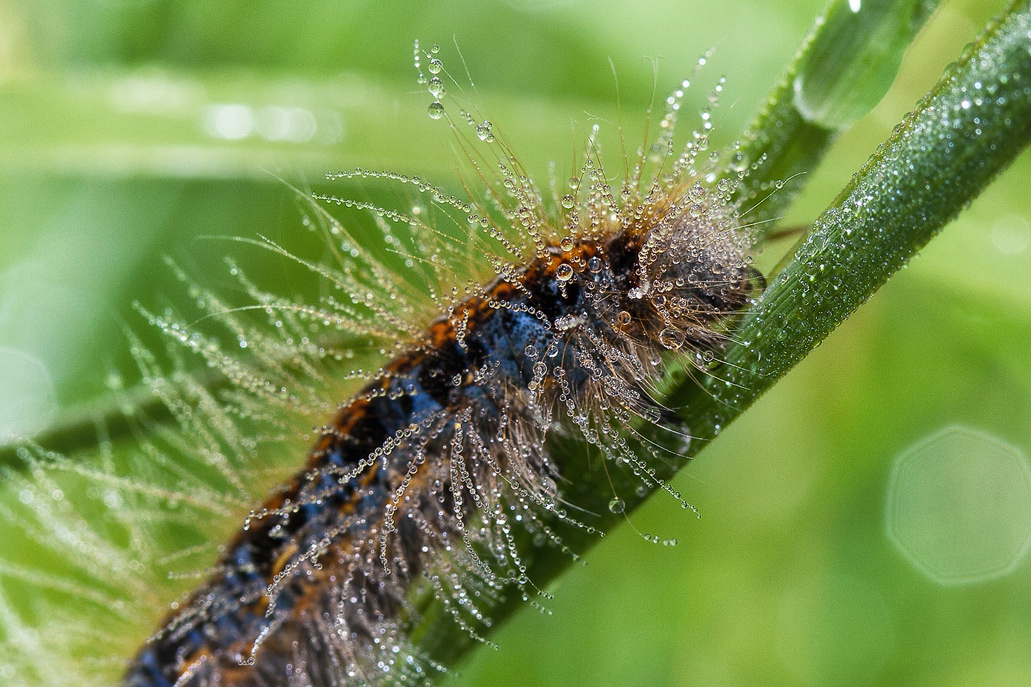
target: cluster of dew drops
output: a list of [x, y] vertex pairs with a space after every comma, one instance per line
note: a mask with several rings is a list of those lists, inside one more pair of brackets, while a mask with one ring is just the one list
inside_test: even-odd
[[[445, 107], [441, 101], [446, 95], [446, 88], [441, 75], [443, 71], [443, 63], [437, 56], [440, 50], [439, 45], [433, 44], [427, 53], [421, 50], [417, 39], [414, 44], [413, 57], [415, 69], [418, 75], [417, 82], [425, 87], [433, 98], [427, 109], [427, 113], [431, 119], [441, 119], [445, 114]], [[477, 137], [482, 141], [491, 143], [495, 140], [491, 121], [475, 122], [468, 113], [462, 112], [474, 127]], [[427, 59], [427, 70], [430, 75], [428, 79], [422, 71], [422, 59], [425, 55]]]
[[446, 112], [441, 100], [446, 94], [446, 90], [443, 80], [440, 75], [443, 70], [443, 62], [436, 56], [439, 52], [439, 46], [434, 44], [426, 54], [428, 58], [427, 71], [431, 74], [428, 79], [421, 70], [421, 62], [423, 55], [417, 39], [414, 44], [413, 57], [416, 70], [418, 74], [418, 83], [425, 86], [434, 99], [428, 107], [428, 115], [433, 119], [441, 119]]

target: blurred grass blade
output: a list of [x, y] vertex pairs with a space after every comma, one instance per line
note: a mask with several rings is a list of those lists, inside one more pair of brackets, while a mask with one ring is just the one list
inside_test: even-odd
[[[273, 77], [257, 72], [200, 73], [167, 67], [149, 66], [122, 70], [79, 70], [60, 75], [14, 80], [0, 87], [0, 111], [9, 114], [0, 124], [0, 177], [25, 175], [135, 178], [245, 180], [268, 181], [266, 170], [286, 169], [289, 173], [317, 179], [342, 165], [405, 170], [409, 173], [442, 176], [453, 173], [453, 159], [432, 145], [411, 146], [411, 141], [434, 141], [439, 128], [417, 107], [397, 107], [399, 99], [411, 86], [356, 73], [343, 73], [321, 80]], [[569, 109], [544, 101], [508, 98], [501, 98], [505, 110], [522, 111], [525, 117], [513, 119], [513, 134], [528, 138], [541, 135], [529, 122], [562, 119]], [[568, 133], [556, 131], [550, 145], [559, 147], [568, 142]], [[517, 129], [526, 122], [525, 133]]]
[[845, 130], [875, 107], [893, 83], [907, 47], [940, 3], [936, 0], [849, 0], [832, 4], [827, 14], [827, 20], [818, 37], [802, 57], [792, 83], [794, 93], [793, 104], [805, 120], [831, 130]]
[[805, 38], [801, 47], [745, 133], [741, 150], [745, 162], [759, 164], [738, 193], [745, 207], [755, 204], [773, 184], [798, 178], [783, 190], [764, 200], [749, 217], [750, 221], [759, 222], [778, 217], [805, 183], [805, 174], [816, 168], [836, 138], [877, 105], [893, 83], [907, 48], [939, 4], [939, 0], [833, 0]]

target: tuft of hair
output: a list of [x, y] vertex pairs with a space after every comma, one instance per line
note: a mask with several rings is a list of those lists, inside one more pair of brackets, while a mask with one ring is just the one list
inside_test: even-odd
[[[130, 439], [109, 440], [100, 421], [95, 455], [66, 457], [28, 441], [18, 449], [21, 467], [4, 467], [0, 514], [10, 525], [0, 552], [0, 677], [9, 685], [103, 685], [124, 678], [129, 685], [239, 685], [422, 684], [440, 668], [407, 640], [421, 613], [414, 600], [433, 593], [459, 626], [486, 643], [491, 600], [516, 589], [527, 600], [539, 594], [526, 574], [525, 546], [563, 546], [562, 527], [594, 528], [568, 513], [560, 487], [563, 459], [547, 452], [548, 433], [566, 432], [594, 445], [606, 459], [688, 504], [650, 468], [651, 456], [631, 440], [645, 423], [659, 423], [688, 442], [690, 436], [655, 391], [672, 366], [704, 373], [719, 358], [732, 322], [761, 287], [734, 197], [747, 169], [724, 170], [709, 150], [710, 118], [723, 82], [711, 92], [701, 128], [678, 148], [675, 127], [687, 81], [668, 99], [657, 137], [622, 159], [625, 177], [611, 186], [594, 125], [566, 193], [545, 196], [489, 120], [443, 104], [446, 73], [436, 51], [416, 51], [417, 68], [427, 60], [430, 116], [447, 122], [464, 157], [470, 198], [457, 197], [414, 176], [362, 169], [331, 174], [330, 179], [393, 183], [412, 195], [411, 211], [401, 212], [344, 196], [307, 197], [306, 226], [323, 237], [327, 258], [301, 258], [264, 237], [237, 239], [294, 263], [321, 285], [316, 301], [298, 302], [260, 286], [234, 261], [226, 260], [245, 302], [232, 304], [171, 265], [200, 311], [203, 323], [176, 311], [139, 310], [168, 337], [167, 364], [127, 333], [146, 384], [172, 423], [126, 408]], [[326, 211], [335, 204], [370, 216], [379, 234], [364, 234]]]

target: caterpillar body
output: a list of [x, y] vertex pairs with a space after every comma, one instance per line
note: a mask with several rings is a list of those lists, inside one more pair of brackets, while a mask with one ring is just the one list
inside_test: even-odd
[[[548, 451], [549, 434], [569, 434], [593, 445], [606, 462], [686, 501], [649, 469], [650, 451], [636, 438], [643, 423], [689, 438], [689, 430], [661, 402], [656, 389], [672, 365], [705, 372], [719, 355], [732, 321], [763, 286], [733, 197], [745, 174], [740, 165], [718, 178], [708, 148], [710, 118], [681, 150], [674, 149], [674, 130], [683, 90], [669, 97], [657, 140], [639, 149], [618, 189], [611, 187], [593, 133], [569, 193], [549, 203], [490, 124], [461, 113], [488, 151], [479, 159], [440, 100], [444, 88], [430, 80], [431, 118], [448, 117], [476, 175], [488, 183], [485, 200], [459, 200], [417, 179], [363, 170], [329, 175], [338, 178], [390, 178], [417, 189], [440, 214], [470, 228], [470, 242], [484, 249], [463, 294], [455, 284], [464, 266], [448, 261], [448, 250], [396, 240], [386, 220], [411, 227], [412, 236], [447, 245], [450, 240], [421, 213], [405, 214], [346, 199], [320, 198], [375, 212], [390, 246], [432, 276], [424, 302], [405, 294], [405, 282], [355, 249], [343, 226], [320, 209], [336, 253], [344, 256], [336, 268], [293, 258], [351, 298], [308, 306], [272, 296], [238, 277], [261, 311], [288, 324], [272, 336], [246, 328], [215, 295], [196, 292], [205, 309], [226, 323], [253, 358], [231, 353], [172, 317], [152, 316], [154, 322], [236, 383], [233, 402], [249, 426], [266, 421], [276, 431], [288, 431], [291, 422], [270, 419], [278, 408], [296, 410], [300, 396], [314, 409], [331, 409], [302, 469], [249, 515], [201, 586], [182, 599], [122, 672], [125, 687], [243, 687], [422, 684], [440, 669], [408, 636], [420, 617], [419, 599], [432, 594], [462, 630], [481, 641], [490, 623], [486, 599], [536, 594], [520, 541], [563, 547], [562, 527], [592, 528], [590, 513], [571, 516], [561, 487], [565, 457]], [[390, 338], [394, 357], [348, 401], [327, 397], [324, 371], [305, 361], [298, 372], [285, 369], [280, 352], [312, 344], [318, 326]], [[255, 444], [214, 398], [196, 391], [193, 406], [162, 383], [157, 391], [184, 427], [193, 427], [204, 443], [204, 464], [234, 494], [211, 508], [233, 511], [249, 491], [235, 469]], [[96, 480], [143, 501], [173, 497], [103, 473]], [[203, 508], [209, 491], [180, 497]], [[136, 536], [134, 557], [153, 559]], [[140, 351], [141, 366], [153, 372], [153, 359]], [[161, 465], [180, 476], [185, 469], [162, 459]], [[34, 451], [32, 466], [46, 462]], [[288, 255], [271, 241], [264, 247]], [[372, 282], [379, 290], [360, 294]]]
[[[305, 470], [267, 505], [230, 547], [219, 571], [140, 654], [125, 684], [135, 687], [181, 685], [332, 685], [373, 678], [361, 670], [382, 662], [377, 644], [402, 641], [394, 625], [414, 582], [425, 575], [441, 585], [474, 586], [465, 577], [489, 587], [526, 583], [507, 523], [514, 517], [546, 530], [538, 511], [554, 508], [556, 464], [542, 447], [557, 407], [570, 410], [569, 421], [612, 456], [638, 461], [618, 434], [652, 405], [648, 392], [657, 373], [647, 370], [660, 348], [712, 351], [721, 341], [714, 324], [745, 306], [756, 277], [732, 244], [711, 241], [712, 229], [688, 218], [684, 209], [670, 206], [646, 222], [577, 242], [566, 250], [555, 244], [517, 275], [502, 277], [432, 325], [425, 342], [394, 361], [341, 411], [313, 451]], [[461, 582], [440, 583], [458, 564]], [[640, 257], [651, 253], [655, 258], [643, 266]]]

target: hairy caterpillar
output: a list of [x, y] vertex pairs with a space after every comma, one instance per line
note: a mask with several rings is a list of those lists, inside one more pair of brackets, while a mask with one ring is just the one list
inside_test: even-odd
[[[700, 183], [697, 156], [705, 147], [703, 133], [681, 153], [674, 153], [673, 134], [680, 91], [662, 121], [653, 178], [642, 177], [648, 161], [643, 152], [615, 198], [596, 149], [589, 143], [583, 165], [555, 217], [507, 147], [495, 138], [489, 123], [466, 118], [497, 156], [501, 188], [492, 189], [493, 207], [476, 208], [414, 179], [396, 178], [432, 195], [432, 203], [458, 212], [501, 250], [489, 259], [496, 277], [461, 299], [434, 296], [442, 312], [424, 333], [409, 332], [400, 354], [338, 411], [317, 442], [303, 471], [249, 518], [242, 532], [229, 544], [214, 575], [191, 596], [136, 658], [125, 683], [134, 687], [184, 685], [319, 685], [419, 681], [423, 667], [407, 644], [403, 625], [419, 612], [410, 604], [414, 585], [426, 586], [446, 600], [455, 620], [477, 638], [483, 621], [474, 597], [530, 587], [510, 523], [562, 544], [551, 517], [590, 528], [566, 513], [555, 481], [562, 477], [544, 442], [549, 431], [574, 432], [600, 448], [606, 459], [627, 465], [647, 478], [648, 463], [628, 441], [635, 423], [665, 414], [652, 392], [663, 373], [662, 355], [675, 352], [694, 364], [711, 361], [725, 335], [723, 323], [746, 305], [762, 279], [748, 264], [746, 239], [738, 233], [733, 182], [712, 189]], [[443, 113], [440, 60], [428, 52], [432, 118]], [[428, 233], [434, 229], [396, 213], [389, 218]], [[361, 170], [337, 177], [378, 176]]]
[[[695, 466], [691, 499], [710, 513], [715, 509], [706, 500], [718, 505], [719, 518], [706, 518], [700, 530], [691, 522], [692, 531], [711, 531], [708, 547], [695, 539], [671, 557], [666, 550], [639, 553], [640, 545], [628, 556], [629, 537], [608, 544], [592, 562], [589, 577], [579, 570], [563, 579], [557, 616], [568, 626], [570, 617], [587, 619], [577, 624], [575, 638], [566, 638], [562, 622], [543, 622], [532, 613], [505, 627], [504, 652], [479, 652], [476, 657], [484, 685], [506, 677], [533, 683], [561, 684], [647, 681], [656, 683], [723, 682], [744, 684], [776, 676], [780, 662], [819, 660], [819, 650], [806, 655], [803, 640], [787, 640], [797, 655], [777, 656], [783, 640], [772, 642], [773, 631], [784, 632], [811, 627], [813, 637], [826, 637], [819, 597], [810, 595], [815, 577], [847, 567], [850, 574], [881, 582], [885, 590], [895, 590], [899, 583], [912, 591], [898, 597], [888, 594], [898, 640], [890, 680], [902, 674], [912, 677], [920, 673], [940, 679], [943, 653], [969, 656], [959, 661], [961, 674], [980, 667], [982, 657], [996, 669], [999, 676], [1016, 666], [1026, 666], [1019, 651], [1011, 648], [1011, 662], [997, 655], [992, 645], [1004, 632], [1011, 646], [1019, 646], [1019, 632], [1002, 624], [1012, 603], [1000, 604], [998, 613], [982, 613], [989, 591], [1004, 600], [1021, 591], [1022, 578], [999, 584], [968, 601], [978, 610], [976, 626], [970, 626], [974, 613], [956, 615], [963, 628], [927, 633], [926, 612], [930, 604], [956, 603], [957, 593], [925, 592], [918, 583], [912, 585], [904, 571], [893, 567], [893, 549], [866, 572], [855, 551], [874, 551], [882, 529], [878, 520], [880, 503], [878, 462], [922, 431], [934, 430], [933, 424], [970, 408], [968, 420], [986, 428], [1019, 420], [1017, 412], [1010, 416], [1000, 403], [1021, 393], [1015, 369], [997, 371], [1008, 348], [971, 348], [970, 341], [982, 341], [970, 322], [987, 318], [993, 335], [1007, 323], [1018, 322], [1020, 312], [1019, 285], [1029, 283], [1016, 272], [996, 271], [998, 257], [991, 242], [985, 242], [981, 228], [990, 230], [992, 238], [1014, 236], [1017, 242], [1007, 244], [1007, 260], [1014, 264], [1027, 255], [1020, 256], [1022, 223], [1013, 215], [1000, 215], [1006, 211], [1024, 216], [1023, 194], [1001, 192], [979, 204], [968, 217], [966, 229], [948, 233], [948, 241], [962, 241], [959, 249], [931, 249], [902, 276], [900, 285], [862, 312], [846, 338], [828, 342], [810, 365], [808, 375], [782, 386], [801, 410], [783, 412], [762, 426], [749, 419], [740, 429], [764, 437], [764, 467], [758, 471], [744, 456], [756, 457], [754, 448], [733, 431], [716, 444], [717, 459], [702, 461]], [[939, 398], [938, 387], [929, 392], [914, 391], [912, 372], [928, 368], [927, 350], [917, 347], [915, 340], [942, 342], [954, 359], [939, 351], [929, 362], [938, 369], [963, 372], [971, 363], [985, 369], [985, 382], [964, 402], [943, 401], [922, 415], [911, 402], [916, 397]], [[14, 661], [0, 659], [0, 676], [17, 684], [88, 683], [87, 676], [111, 675], [113, 670], [98, 670], [97, 660], [75, 661], [76, 652], [63, 659], [59, 651], [37, 664], [46, 677], [34, 679]], [[89, 622], [71, 615], [65, 622], [68, 634], [88, 635], [87, 640], [101, 647], [96, 654], [128, 656], [134, 649], [112, 641], [125, 632], [104, 622]], [[123, 589], [142, 594], [133, 607], [144, 618], [136, 623], [133, 642], [157, 625], [146, 615], [147, 590], [124, 585]], [[962, 300], [962, 310], [955, 305], [967, 283], [982, 286], [994, 275], [997, 289], [983, 299]], [[206, 555], [181, 560], [173, 567], [181, 573], [203, 567], [216, 558], [210, 547]], [[8, 601], [17, 602], [20, 590], [14, 567], [4, 571], [3, 592]], [[32, 636], [20, 637], [6, 617], [2, 625], [4, 654], [22, 639], [31, 644]], [[867, 519], [853, 517], [864, 502], [851, 494], [852, 484], [867, 485], [863, 495], [873, 503]], [[252, 472], [242, 475], [255, 496], [241, 506], [243, 514], [265, 496]], [[862, 392], [872, 386], [882, 411], [863, 415]], [[942, 337], [941, 324], [928, 314], [944, 314], [943, 322], [954, 324], [960, 314], [960, 336]], [[851, 466], [831, 488], [825, 488], [829, 465]], [[790, 600], [812, 599], [808, 612], [789, 617]], [[171, 593], [167, 591], [150, 596], [150, 608], [161, 608], [180, 592]], [[864, 519], [873, 523], [868, 547], [856, 546]], [[16, 527], [6, 529], [5, 556], [18, 548]], [[37, 641], [61, 645], [51, 641], [53, 625], [60, 625], [62, 616], [56, 614]], [[510, 655], [523, 653], [536, 672], [527, 676]], [[794, 590], [781, 609], [781, 626], [777, 627], [777, 601], [786, 586]], [[940, 384], [947, 399], [957, 386], [955, 375], [947, 375]], [[827, 642], [839, 647], [854, 647], [851, 637], [839, 638], [831, 634]], [[764, 40], [754, 44], [766, 46], [779, 35], [764, 22]], [[230, 230], [231, 234], [250, 235], [252, 226], [267, 227], [263, 221]], [[624, 647], [633, 646], [634, 664], [620, 663]], [[907, 617], [919, 616], [919, 631], [905, 632]], [[835, 663], [832, 674], [854, 675], [848, 664]], [[896, 114], [881, 112], [878, 117], [879, 127], [895, 121]], [[20, 508], [18, 485], [4, 505]], [[822, 539], [798, 534], [813, 532], [812, 523], [821, 522]], [[150, 565], [156, 572], [139, 574], [156, 580], [164, 576], [164, 569]], [[219, 513], [238, 527], [244, 515]], [[655, 517], [666, 517], [661, 498], [652, 510]], [[309, 446], [301, 446], [289, 454], [296, 463]], [[798, 414], [804, 414], [809, 431], [799, 433]], [[1024, 360], [1022, 347], [1012, 344], [1012, 358]], [[332, 416], [328, 412], [311, 414], [309, 424]], [[214, 544], [228, 540], [225, 533], [209, 538]], [[224, 339], [229, 350], [237, 345], [234, 336]], [[738, 51], [743, 60], [755, 59], [750, 51]], [[530, 628], [513, 638], [511, 627]], [[390, 161], [386, 166], [404, 169], [407, 165]], [[241, 253], [216, 246], [215, 253]], [[829, 165], [843, 172], [850, 168], [846, 164]], [[218, 293], [228, 296], [232, 289], [219, 286]], [[727, 473], [726, 465], [738, 465], [737, 473]], [[934, 46], [937, 57], [951, 51]], [[334, 403], [350, 396], [349, 392], [336, 395]], [[941, 263], [941, 256], [953, 255], [952, 262]], [[840, 430], [820, 430], [837, 422]], [[897, 354], [899, 349], [915, 351], [908, 356]], [[749, 580], [745, 585], [731, 584], [730, 580]], [[822, 509], [814, 495], [824, 494]], [[41, 587], [48, 582], [45, 575], [36, 581]], [[824, 678], [813, 681], [813, 685], [834, 681]], [[642, 526], [644, 516], [636, 515], [635, 523]], [[915, 593], [927, 603], [913, 603]], [[586, 579], [591, 587], [578, 594]], [[948, 350], [949, 339], [955, 341], [955, 351]], [[110, 684], [112, 680], [96, 678], [99, 684]], [[905, 97], [893, 97], [897, 108]], [[289, 294], [276, 283], [275, 292]], [[650, 596], [642, 595], [641, 588], [651, 589]], [[936, 264], [940, 273], [928, 276]], [[60, 612], [59, 604], [52, 602], [54, 612]], [[837, 458], [823, 463], [822, 456]], [[870, 633], [890, 636], [871, 628]], [[751, 675], [742, 667], [753, 666]], [[447, 178], [435, 172], [433, 179]], [[993, 427], [1003, 437], [1007, 432]], [[828, 403], [836, 412], [827, 413]], [[870, 147], [876, 140], [868, 135]], [[851, 617], [846, 612], [834, 617]], [[191, 204], [203, 206], [191, 197]], [[192, 274], [204, 274], [191, 267]], [[932, 645], [940, 651], [926, 651]], [[120, 662], [114, 672], [123, 670]]]
[[[718, 355], [727, 324], [759, 287], [762, 278], [749, 265], [747, 237], [739, 232], [733, 182], [706, 183], [708, 123], [681, 152], [674, 148], [674, 127], [682, 91], [670, 97], [657, 141], [637, 152], [636, 163], [617, 191], [610, 186], [593, 134], [569, 192], [546, 200], [489, 124], [462, 112], [487, 154], [469, 154], [470, 167], [488, 183], [488, 195], [471, 202], [452, 197], [418, 179], [361, 170], [336, 177], [392, 177], [425, 199], [410, 215], [347, 199], [324, 198], [375, 212], [387, 244], [424, 278], [413, 290], [411, 278], [358, 251], [346, 227], [321, 211], [314, 212], [341, 258], [334, 266], [295, 259], [332, 286], [335, 294], [308, 306], [265, 292], [232, 267], [254, 305], [234, 309], [213, 293], [190, 287], [200, 307], [236, 336], [240, 354], [167, 312], [149, 317], [176, 342], [174, 357], [184, 343], [234, 384], [221, 399], [184, 377], [170, 384], [150, 352], [136, 344], [139, 365], [188, 438], [147, 439], [129, 466], [109, 458], [97, 467], [75, 464], [30, 443], [19, 452], [31, 469], [20, 500], [40, 523], [34, 536], [56, 548], [90, 550], [78, 572], [122, 581], [145, 604], [149, 592], [133, 579], [141, 566], [158, 563], [155, 529], [128, 510], [100, 529], [59, 496], [66, 474], [95, 483], [107, 507], [131, 499], [142, 513], [184, 503], [200, 511], [231, 513], [252, 496], [243, 469], [267, 437], [296, 431], [296, 418], [329, 417], [305, 470], [251, 515], [209, 576], [139, 653], [125, 681], [133, 685], [421, 683], [431, 662], [408, 645], [404, 627], [419, 613], [409, 597], [420, 587], [444, 600], [456, 623], [477, 638], [489, 621], [475, 607], [480, 595], [533, 594], [516, 539], [527, 532], [562, 547], [561, 527], [591, 527], [588, 518], [568, 514], [560, 485], [562, 474], [544, 442], [549, 432], [572, 434], [598, 447], [609, 462], [681, 496], [650, 475], [648, 452], [633, 444], [637, 424], [656, 423], [666, 431], [688, 435], [653, 395], [671, 357], [703, 369]], [[335, 396], [332, 366], [324, 366], [326, 334], [387, 341], [394, 359], [350, 402]], [[60, 582], [56, 575], [51, 586], [82, 594], [100, 606], [118, 594], [92, 582]], [[460, 249], [439, 221], [470, 227]], [[131, 620], [133, 606], [121, 599], [108, 610], [123, 622]], [[250, 308], [267, 314], [270, 322], [255, 326], [239, 313]], [[169, 449], [194, 456], [193, 464], [169, 458]], [[435, 76], [426, 85], [437, 99], [444, 94]], [[66, 523], [75, 523], [74, 541], [65, 541]], [[29, 575], [15, 566], [5, 566], [6, 576]], [[430, 56], [429, 73], [440, 73], [440, 61]]]

